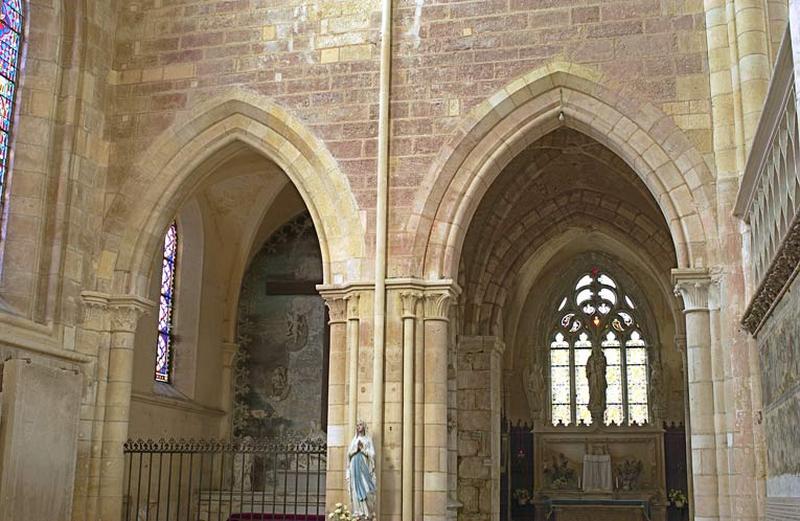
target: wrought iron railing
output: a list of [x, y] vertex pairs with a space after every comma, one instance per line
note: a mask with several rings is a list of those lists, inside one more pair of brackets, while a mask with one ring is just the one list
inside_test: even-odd
[[746, 328], [754, 333], [758, 330], [796, 269], [798, 257], [796, 244], [800, 236], [800, 133], [798, 127], [797, 102], [791, 44], [788, 29], [779, 52], [765, 105], [746, 165], [734, 213], [750, 225], [750, 258], [752, 285], [755, 290], [751, 303], [742, 321]]
[[125, 445], [124, 521], [217, 521], [278, 520], [314, 521], [325, 519], [325, 495], [326, 445], [323, 441], [245, 440], [238, 441], [202, 440], [129, 440]]

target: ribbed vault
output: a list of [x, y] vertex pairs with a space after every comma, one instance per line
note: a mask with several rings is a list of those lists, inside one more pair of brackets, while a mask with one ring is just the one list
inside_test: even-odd
[[502, 310], [522, 266], [542, 245], [565, 231], [578, 229], [587, 232], [600, 232], [627, 244], [646, 258], [656, 271], [665, 273], [676, 264], [675, 251], [665, 219], [644, 183], [624, 161], [606, 147], [589, 137], [574, 130], [561, 128], [545, 136], [525, 149], [505, 168], [492, 185], [479, 205], [466, 236], [461, 264], [459, 280], [464, 290], [462, 298], [464, 333], [497, 335], [502, 333]]

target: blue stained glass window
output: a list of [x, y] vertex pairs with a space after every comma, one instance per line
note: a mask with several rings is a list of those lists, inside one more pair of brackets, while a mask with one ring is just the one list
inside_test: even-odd
[[16, 84], [18, 77], [19, 60], [22, 35], [23, 22], [21, 0], [0, 0], [0, 209], [4, 200], [4, 191], [8, 169], [10, 151], [9, 146], [9, 135], [12, 129]]
[[175, 281], [178, 250], [178, 233], [177, 224], [173, 221], [165, 235], [163, 249], [158, 320], [158, 330], [155, 372], [155, 380], [169, 383], [171, 379], [171, 371], [173, 359], [173, 345], [174, 341], [173, 332], [174, 298]]

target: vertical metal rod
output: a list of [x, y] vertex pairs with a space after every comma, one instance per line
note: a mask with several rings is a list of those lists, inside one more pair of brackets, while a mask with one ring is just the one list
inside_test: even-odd
[[271, 511], [274, 515], [276, 508], [277, 500], [278, 474], [277, 476], [278, 458], [278, 448], [276, 445], [273, 454], [273, 482], [272, 486], [273, 490], [273, 495]]
[[229, 508], [230, 510], [229, 515], [233, 515], [233, 498], [235, 481], [234, 477], [235, 471], [235, 451], [232, 447], [231, 452], [231, 471], [230, 475], [231, 477], [231, 481], [229, 493]]
[[292, 515], [298, 515], [299, 485], [299, 476], [300, 472], [299, 459], [300, 453], [299, 448], [296, 447], [294, 452], [295, 458], [295, 478], [294, 495], [293, 510]]
[[261, 509], [262, 519], [264, 513], [265, 505], [265, 501], [267, 482], [267, 471], [266, 458], [262, 456], [262, 470], [263, 480], [262, 485], [261, 505]]
[[225, 454], [223, 449], [220, 454], [220, 476], [218, 490], [218, 521], [221, 521], [222, 511], [222, 500], [224, 477], [224, 462]]
[[290, 456], [287, 445], [286, 454], [286, 458], [287, 466], [286, 464], [287, 469], [284, 470], [284, 476], [283, 499], [283, 506], [282, 513], [286, 514], [288, 490], [288, 470], [290, 467]]
[[166, 511], [166, 515], [165, 519], [168, 521], [169, 519], [169, 514], [171, 506], [171, 490], [172, 478], [173, 458], [173, 454], [170, 448], [169, 456], [168, 471], [167, 494]]
[[138, 453], [139, 457], [138, 473], [137, 484], [137, 490], [135, 508], [136, 508], [135, 512], [137, 513], [136, 517], [138, 520], [138, 511], [140, 499], [142, 466], [143, 453]]
[[241, 446], [240, 449], [242, 462], [241, 460], [241, 466], [240, 491], [240, 511], [244, 512], [244, 486], [245, 482], [244, 480], [246, 463], [245, 462], [245, 454], [246, 454]]
[[253, 452], [250, 453], [251, 462], [251, 466], [249, 471], [250, 477], [250, 492], [251, 506], [250, 511], [255, 512], [254, 502], [255, 502], [255, 473], [255, 452], [253, 448]]
[[305, 513], [306, 519], [308, 515], [309, 497], [309, 483], [310, 461], [310, 452], [306, 452], [306, 463], [305, 480], [304, 478], [306, 492], [305, 497]]
[[315, 512], [317, 516], [319, 514], [321, 486], [321, 477], [323, 472], [322, 465], [322, 455], [319, 451], [317, 454], [317, 475], [316, 498], [316, 508]]
[[191, 489], [192, 478], [193, 460], [194, 452], [189, 452], [189, 464], [188, 473], [187, 496], [187, 521], [190, 521], [191, 517], [191, 503], [192, 487]]
[[128, 467], [128, 480], [127, 489], [126, 496], [127, 494], [126, 515], [126, 521], [130, 520], [131, 495], [130, 492], [131, 488], [132, 472], [132, 464], [133, 454], [129, 451], [127, 455], [129, 464]]
[[197, 513], [196, 517], [199, 521], [200, 517], [201, 508], [202, 488], [203, 473], [203, 469], [204, 453], [201, 447], [199, 454], [200, 454], [199, 471], [198, 489], [197, 500]]
[[180, 518], [181, 500], [182, 492], [182, 480], [183, 458], [183, 452], [179, 452], [178, 472], [177, 495], [178, 493], [177, 500], [176, 520]]
[[145, 521], [149, 521], [149, 517], [150, 497], [152, 485], [152, 467], [153, 453], [149, 451], [149, 466], [148, 470], [147, 491], [147, 496], [145, 510], [146, 514], [145, 515]]
[[163, 461], [163, 448], [160, 449], [159, 456], [159, 465], [157, 485], [156, 511], [155, 520], [159, 521], [160, 507], [160, 496], [161, 488], [162, 481], [161, 481]]

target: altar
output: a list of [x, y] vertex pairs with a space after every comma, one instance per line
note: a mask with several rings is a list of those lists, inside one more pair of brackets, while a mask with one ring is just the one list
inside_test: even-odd
[[651, 515], [650, 502], [641, 500], [594, 498], [585, 498], [581, 499], [550, 499], [540, 502], [545, 519], [549, 521], [651, 521]]
[[534, 479], [533, 503], [538, 521], [665, 521], [667, 507], [663, 434], [663, 429], [652, 425], [608, 426], [595, 424], [591, 426], [541, 426], [535, 429], [534, 461], [539, 462], [533, 467]]

